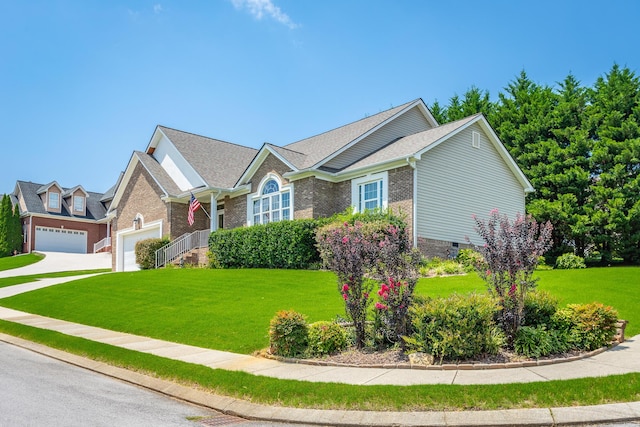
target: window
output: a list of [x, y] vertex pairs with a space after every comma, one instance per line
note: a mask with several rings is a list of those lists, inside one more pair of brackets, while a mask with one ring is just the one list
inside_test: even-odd
[[73, 199], [73, 208], [75, 212], [83, 212], [84, 210], [84, 197], [80, 196], [74, 196]]
[[59, 209], [60, 207], [59, 199], [61, 194], [53, 192], [49, 192], [48, 195], [48, 205], [49, 209]]
[[291, 197], [290, 188], [282, 187], [278, 179], [274, 177], [270, 177], [263, 183], [259, 192], [251, 196], [251, 201], [252, 211], [251, 209], [252, 224], [263, 224], [291, 219]]
[[356, 212], [363, 212], [367, 210], [383, 209], [387, 209], [387, 196], [388, 176], [388, 172], [384, 172], [356, 179], [352, 181], [352, 206]]

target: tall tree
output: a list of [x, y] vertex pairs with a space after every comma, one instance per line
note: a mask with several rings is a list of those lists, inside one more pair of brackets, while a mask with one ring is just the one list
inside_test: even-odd
[[5, 194], [0, 202], [0, 257], [4, 257], [13, 254], [14, 250], [20, 251], [22, 248], [22, 235], [21, 224], [19, 215], [19, 211], [14, 210], [11, 200], [9, 195]]
[[591, 215], [593, 240], [606, 263], [617, 255], [627, 262], [640, 262], [640, 80], [632, 71], [615, 63], [609, 73], [598, 79], [589, 94], [590, 105], [587, 111], [589, 122], [594, 138], [591, 167], [594, 178], [593, 193], [588, 208]]

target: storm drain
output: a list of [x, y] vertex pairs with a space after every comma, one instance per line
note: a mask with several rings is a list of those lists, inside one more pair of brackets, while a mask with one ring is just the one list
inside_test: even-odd
[[203, 426], [209, 427], [218, 426], [223, 426], [243, 423], [247, 421], [247, 420], [241, 418], [223, 414], [219, 414], [212, 417], [209, 417], [199, 420], [199, 423]]

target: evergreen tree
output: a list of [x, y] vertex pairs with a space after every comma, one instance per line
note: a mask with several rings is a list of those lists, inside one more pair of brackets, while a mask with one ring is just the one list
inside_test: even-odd
[[464, 95], [461, 101], [456, 94], [452, 98], [450, 104], [447, 109], [447, 121], [455, 121], [475, 114], [482, 113], [487, 117], [493, 114], [495, 106], [490, 100], [488, 91], [482, 91], [473, 85]]
[[6, 193], [2, 198], [0, 205], [0, 257], [5, 257], [11, 254], [9, 239], [9, 226], [11, 221], [12, 211], [11, 206], [11, 202], [9, 197]]
[[626, 262], [640, 262], [640, 80], [632, 71], [614, 64], [609, 73], [598, 79], [589, 94], [590, 105], [587, 111], [588, 118], [594, 138], [591, 162], [592, 173], [594, 177], [593, 192], [588, 208], [592, 224], [591, 232], [593, 240], [605, 263], [616, 257], [621, 257]]
[[446, 111], [440, 105], [439, 103], [436, 99], [431, 106], [430, 111], [435, 119], [439, 124], [442, 124], [447, 122], [446, 117]]
[[11, 234], [12, 238], [10, 242], [11, 248], [13, 254], [13, 249], [19, 253], [23, 251], [23, 237], [22, 222], [20, 216], [20, 211], [19, 206], [17, 203], [13, 208], [13, 212], [11, 224], [9, 228], [11, 230]]

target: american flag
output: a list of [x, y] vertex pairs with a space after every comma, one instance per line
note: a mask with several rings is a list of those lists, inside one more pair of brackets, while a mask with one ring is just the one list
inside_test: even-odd
[[196, 199], [192, 193], [191, 192], [191, 197], [188, 212], [188, 223], [191, 227], [192, 226], [194, 222], [194, 215], [195, 211], [199, 209], [201, 206], [200, 202]]

